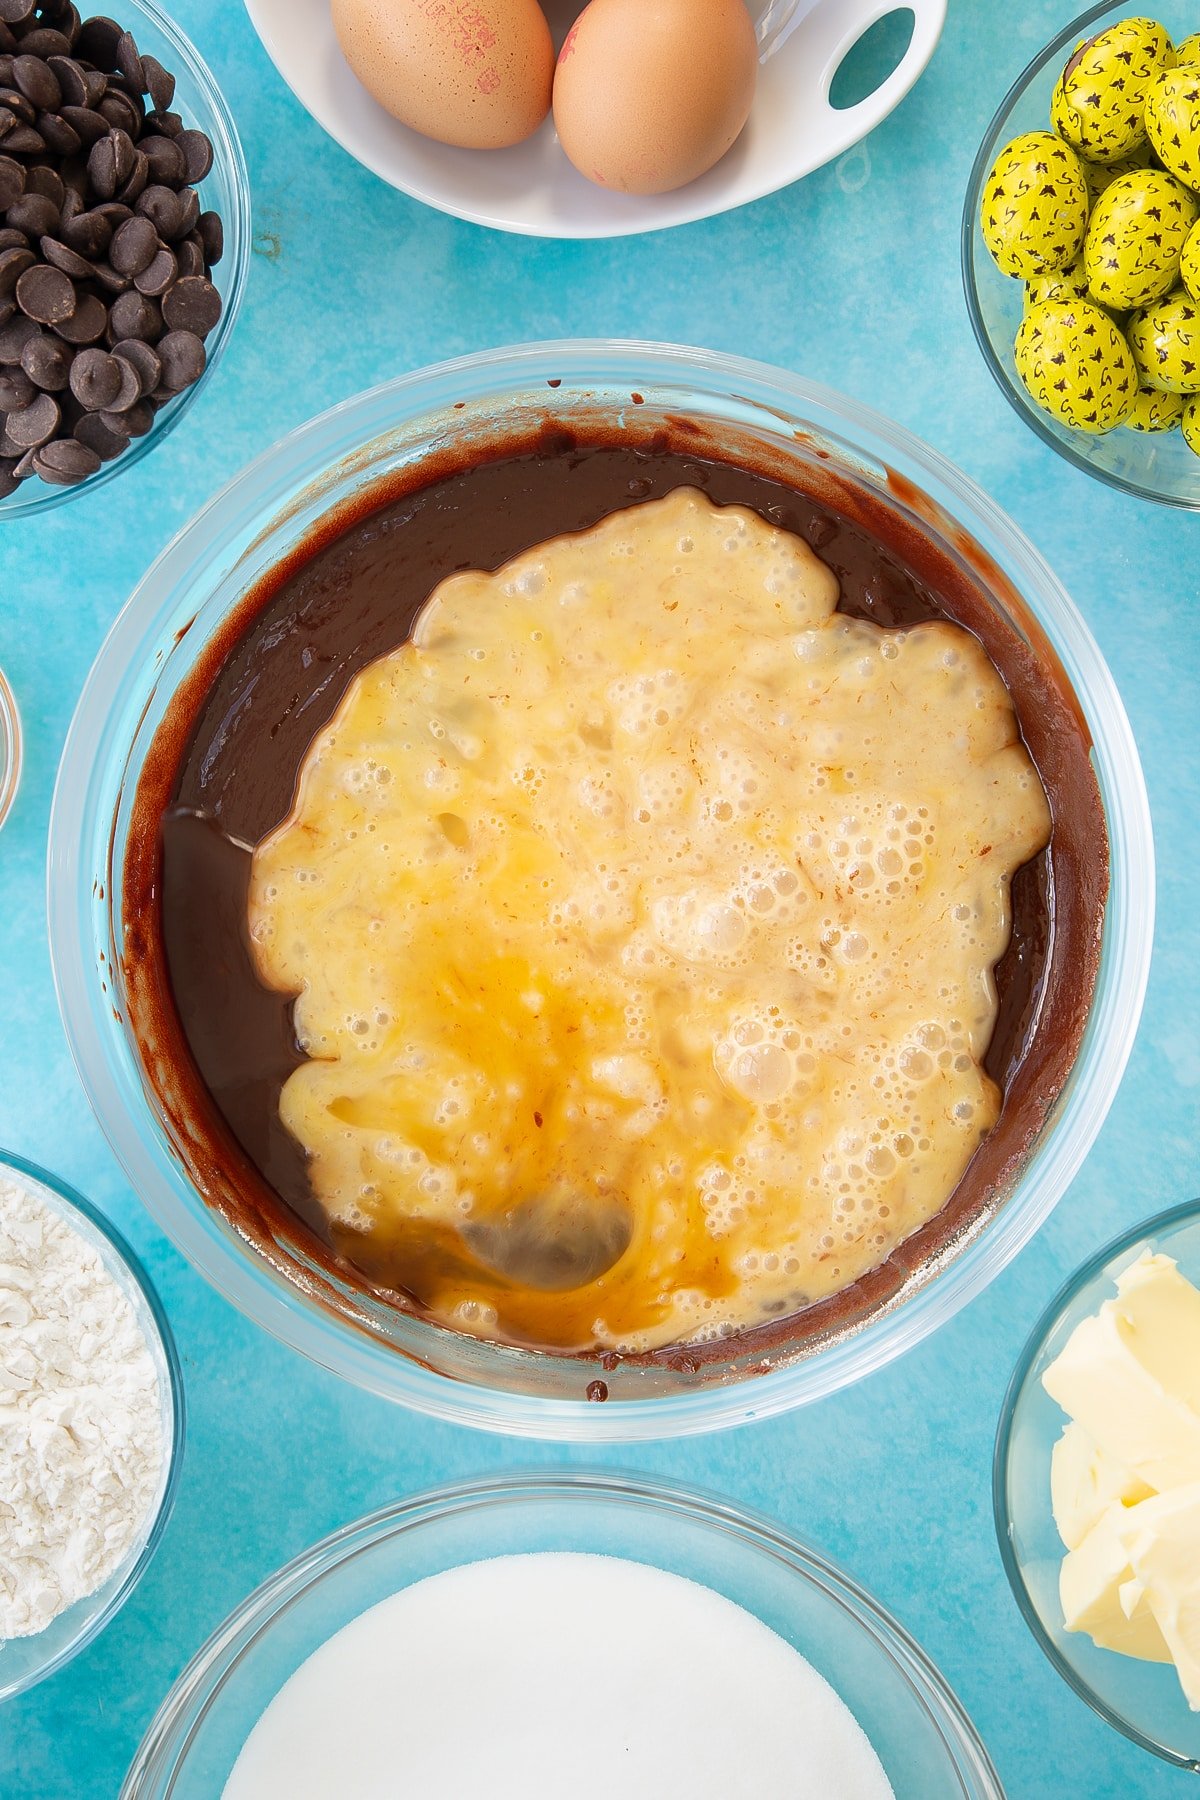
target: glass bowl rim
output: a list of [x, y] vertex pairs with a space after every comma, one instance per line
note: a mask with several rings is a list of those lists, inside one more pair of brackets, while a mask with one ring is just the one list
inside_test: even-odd
[[41, 1185], [61, 1204], [68, 1223], [73, 1210], [104, 1239], [144, 1300], [163, 1356], [171, 1409], [171, 1426], [163, 1441], [167, 1466], [156, 1510], [141, 1548], [106, 1601], [51, 1658], [35, 1668], [0, 1696], [0, 1705], [26, 1692], [71, 1661], [105, 1629], [125, 1604], [140, 1581], [161, 1541], [175, 1504], [181, 1472], [186, 1431], [186, 1400], [182, 1368], [174, 1335], [158, 1292], [142, 1263], [119, 1228], [99, 1208], [65, 1180], [32, 1161], [0, 1147], [0, 1176], [8, 1171]]
[[1011, 111], [1035, 77], [1087, 27], [1106, 14], [1118, 10], [1110, 0], [1100, 0], [1067, 24], [1027, 63], [1008, 90], [986, 126], [967, 181], [960, 231], [960, 266], [967, 311], [974, 336], [988, 370], [1017, 417], [1047, 445], [1082, 473], [1128, 495], [1185, 511], [1200, 511], [1200, 495], [1194, 498], [1165, 492], [1087, 461], [1070, 443], [1056, 436], [1038, 410], [1028, 408], [1020, 401], [994, 346], [983, 317], [974, 269], [974, 237], [983, 185], [995, 157], [994, 144]]
[[[448, 1377], [371, 1341], [308, 1303], [300, 1290], [214, 1238], [172, 1191], [171, 1209], [147, 1202], [162, 1227], [204, 1277], [251, 1318], [323, 1366], [417, 1410], [506, 1434], [579, 1441], [624, 1441], [694, 1434], [789, 1410], [867, 1375], [916, 1343], [978, 1293], [1030, 1238], [1076, 1173], [1111, 1102], [1132, 1045], [1148, 975], [1154, 906], [1153, 845], [1147, 796], [1133, 735], [1110, 672], [1090, 629], [1052, 570], [1012, 520], [950, 460], [868, 406], [783, 369], [722, 352], [635, 340], [575, 339], [503, 346], [428, 365], [351, 396], [302, 424], [231, 477], [163, 549], [118, 615], [86, 679], [60, 761], [51, 816], [47, 868], [51, 960], [68, 1044], [97, 1116], [139, 1194], [152, 1172], [155, 1194], [165, 1181], [144, 1141], [145, 1102], [132, 1109], [113, 1063], [110, 1021], [100, 1027], [79, 1000], [93, 976], [82, 946], [91, 929], [79, 915], [76, 862], [83, 838], [90, 846], [95, 802], [89, 773], [100, 751], [88, 741], [83, 717], [107, 681], [129, 682], [129, 658], [147, 659], [155, 625], [197, 572], [247, 532], [257, 544], [291, 513], [290, 496], [307, 492], [349, 454], [328, 441], [351, 422], [357, 452], [383, 440], [396, 425], [437, 416], [445, 391], [457, 399], [480, 393], [483, 376], [501, 373], [505, 395], [524, 395], [552, 375], [562, 382], [560, 392], [691, 383], [697, 407], [719, 394], [760, 409], [808, 409], [808, 425], [877, 468], [890, 454], [959, 510], [955, 523], [997, 542], [1007, 570], [1057, 651], [1073, 663], [1070, 679], [1088, 719], [1105, 788], [1113, 859], [1100, 978], [1082, 1048], [1050, 1129], [1038, 1140], [1054, 1196], [1021, 1210], [1019, 1188], [981, 1232], [905, 1301], [824, 1350], [741, 1380], [660, 1396], [601, 1405]], [[128, 1150], [116, 1142], [121, 1118], [133, 1124], [140, 1141]], [[387, 403], [391, 425], [373, 421], [373, 411]], [[1095, 1078], [1081, 1096], [1080, 1071]], [[1145, 922], [1135, 933], [1125, 912]]]
[[82, 481], [68, 486], [54, 486], [35, 479], [32, 493], [21, 497], [31, 483], [23, 483], [6, 500], [0, 500], [0, 525], [43, 514], [97, 490], [137, 465], [178, 426], [199, 396], [223, 356], [242, 306], [248, 281], [252, 238], [252, 192], [247, 164], [231, 108], [210, 67], [180, 24], [160, 9], [155, 0], [121, 0], [132, 14], [139, 14], [166, 38], [178, 63], [196, 83], [219, 129], [213, 139], [214, 161], [224, 165], [230, 185], [236, 230], [223, 215], [222, 224], [228, 228], [227, 255], [232, 247], [228, 294], [223, 297], [221, 315], [206, 344], [206, 365], [199, 378], [155, 421], [150, 430], [123, 452]]
[[16, 800], [23, 768], [24, 748], [23, 730], [15, 696], [4, 671], [0, 668], [0, 740], [4, 753], [3, 760], [0, 764], [0, 827], [4, 824]]
[[[268, 1634], [291, 1604], [318, 1588], [358, 1553], [441, 1519], [514, 1504], [530, 1507], [553, 1501], [608, 1504], [685, 1517], [689, 1523], [733, 1537], [765, 1557], [773, 1558], [806, 1586], [817, 1588], [877, 1644], [936, 1728], [960, 1776], [964, 1766], [988, 1788], [992, 1800], [1003, 1800], [1004, 1789], [982, 1738], [954, 1689], [918, 1642], [881, 1602], [837, 1565], [772, 1518], [709, 1489], [630, 1471], [584, 1468], [522, 1469], [441, 1484], [375, 1509], [334, 1530], [286, 1562], [232, 1609], [180, 1672], [152, 1718], [125, 1778], [118, 1800], [137, 1800], [144, 1779], [169, 1775], [173, 1782], [185, 1762], [194, 1730], [246, 1653]], [[177, 1747], [178, 1723], [201, 1693], [201, 1711]], [[232, 1651], [215, 1684], [202, 1691], [216, 1661]], [[162, 1759], [176, 1751], [169, 1767]]]
[[[1033, 1638], [1055, 1671], [1105, 1723], [1139, 1746], [1173, 1766], [1200, 1774], [1200, 1759], [1183, 1756], [1139, 1730], [1136, 1725], [1115, 1713], [1066, 1657], [1046, 1631], [1026, 1585], [1013, 1549], [1007, 1479], [1016, 1407], [1048, 1338], [1069, 1306], [1103, 1275], [1107, 1265], [1145, 1240], [1180, 1225], [1200, 1222], [1200, 1198], [1158, 1212], [1112, 1238], [1066, 1278], [1038, 1317], [1020, 1353], [1004, 1394], [996, 1434], [992, 1464], [992, 1495], [993, 1519], [1001, 1561], [1014, 1598]], [[1049, 1469], [1047, 1465], [1047, 1495], [1049, 1491]]]

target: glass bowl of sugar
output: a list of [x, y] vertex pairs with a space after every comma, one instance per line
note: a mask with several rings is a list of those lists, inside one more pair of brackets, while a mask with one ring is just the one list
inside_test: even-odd
[[[0, 1450], [0, 1477], [6, 1500], [0, 1546], [0, 1702], [26, 1690], [70, 1661], [113, 1619], [146, 1571], [172, 1512], [184, 1439], [184, 1393], [178, 1355], [161, 1303], [132, 1250], [114, 1226], [82, 1196], [48, 1172], [14, 1155], [0, 1153], [0, 1318], [4, 1322], [11, 1416]], [[55, 1355], [38, 1357], [48, 1342]]]
[[953, 1692], [911, 1638], [863, 1590], [773, 1524], [714, 1498], [627, 1476], [561, 1472], [488, 1479], [401, 1501], [336, 1532], [271, 1578], [220, 1626], [168, 1694], [131, 1767], [120, 1800], [267, 1799], [382, 1792], [400, 1745], [413, 1792], [471, 1792], [482, 1774], [495, 1796], [626, 1793], [633, 1768], [639, 1792], [687, 1792], [699, 1800], [732, 1793], [785, 1791], [801, 1800], [999, 1800], [1003, 1791], [984, 1747]]

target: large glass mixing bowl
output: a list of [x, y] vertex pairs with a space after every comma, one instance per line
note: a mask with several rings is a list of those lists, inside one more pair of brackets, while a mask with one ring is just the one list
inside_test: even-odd
[[[834, 1391], [909, 1349], [985, 1287], [1033, 1234], [1075, 1175], [1112, 1101], [1133, 1040], [1147, 977], [1153, 921], [1153, 853], [1145, 789], [1129, 725], [1106, 666], [1085, 624], [1049, 568], [1007, 518], [946, 460], [865, 407], [786, 373], [732, 357], [672, 346], [571, 341], [509, 348], [444, 363], [351, 399], [295, 432], [225, 487], [156, 561], [118, 619], [88, 678], [65, 749], [52, 814], [49, 860], [49, 926], [62, 1015], [86, 1091], [137, 1192], [180, 1249], [223, 1294], [277, 1336], [347, 1378], [426, 1412], [511, 1433], [575, 1439], [625, 1440], [690, 1433], [775, 1413]], [[878, 1310], [838, 1335], [764, 1356], [736, 1352], [695, 1369], [625, 1362], [602, 1378], [597, 1363], [482, 1342], [331, 1285], [297, 1256], [286, 1274], [201, 1198], [147, 1078], [123, 1003], [123, 867], [135, 786], [156, 728], [207, 642], [243, 596], [341, 502], [469, 429], [533, 409], [552, 418], [595, 409], [605, 422], [681, 415], [819, 470], [836, 470], [909, 521], [973, 576], [1034, 657], [1057, 659], [1087, 723], [1110, 842], [1111, 876], [1096, 990], [1075, 1068], [1013, 1182], [951, 1248], [912, 1271]]]

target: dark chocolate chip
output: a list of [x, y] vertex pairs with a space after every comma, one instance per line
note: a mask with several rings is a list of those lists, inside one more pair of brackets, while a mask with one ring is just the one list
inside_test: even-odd
[[184, 129], [182, 118], [177, 112], [166, 110], [157, 110], [147, 115], [146, 121], [151, 130], [173, 140], [178, 138]]
[[173, 246], [178, 263], [178, 271], [181, 278], [202, 276], [205, 272], [204, 255], [197, 238], [193, 235], [178, 242]]
[[110, 71], [116, 68], [116, 48], [122, 34], [122, 27], [114, 20], [104, 15], [99, 15], [84, 20], [74, 46], [77, 55], [102, 70]]
[[6, 428], [9, 439], [24, 450], [37, 448], [48, 441], [57, 430], [61, 416], [58, 404], [49, 393], [42, 392], [20, 412], [9, 415]]
[[76, 60], [69, 56], [56, 56], [49, 59], [47, 66], [56, 79], [60, 94], [60, 104], [81, 108], [86, 107], [88, 90], [84, 71]]
[[36, 123], [38, 131], [47, 147], [60, 157], [70, 157], [82, 149], [82, 139], [69, 123], [59, 115], [52, 112], [43, 112], [38, 115]]
[[85, 281], [93, 275], [91, 263], [64, 243], [45, 234], [40, 241], [40, 249], [43, 259], [52, 266], [59, 269], [74, 281]]
[[[85, 348], [76, 353], [70, 369], [70, 387], [72, 393], [86, 411], [99, 412], [112, 409], [129, 383], [130, 366], [98, 348]], [[128, 405], [140, 397], [140, 380], [133, 370], [132, 390]]]
[[103, 461], [113, 460], [123, 452], [127, 444], [127, 438], [112, 431], [98, 415], [86, 414], [73, 427], [73, 437], [91, 450]]
[[55, 485], [73, 485], [98, 472], [101, 466], [101, 458], [96, 452], [74, 438], [65, 438], [48, 443], [36, 453], [33, 462], [34, 471], [45, 481]]
[[14, 85], [40, 111], [53, 111], [62, 103], [63, 97], [58, 80], [48, 63], [35, 56], [22, 53], [13, 58], [12, 75]]
[[144, 296], [161, 297], [179, 277], [179, 269], [177, 257], [172, 250], [164, 246], [159, 249], [148, 267], [134, 278], [134, 285]]
[[3, 139], [5, 151], [26, 156], [37, 155], [45, 150], [46, 144], [39, 131], [30, 126], [18, 122], [12, 129], [8, 130]]
[[68, 386], [74, 351], [56, 336], [40, 332], [25, 344], [21, 357], [21, 367], [36, 387], [47, 392], [59, 393]]
[[111, 200], [119, 187], [127, 181], [135, 166], [135, 154], [132, 139], [124, 129], [110, 129], [107, 136], [93, 145], [88, 157], [88, 172], [94, 192], [102, 200]]
[[176, 81], [174, 75], [170, 73], [152, 56], [143, 53], [141, 60], [146, 84], [144, 91], [148, 91], [155, 110], [162, 111], [168, 110], [175, 93]]
[[39, 238], [52, 232], [59, 222], [60, 206], [45, 195], [27, 189], [26, 193], [13, 202], [7, 212], [8, 227], [23, 231], [29, 238]]
[[118, 190], [116, 198], [126, 205], [132, 208], [145, 189], [149, 178], [149, 167], [148, 160], [140, 150], [135, 148], [133, 169], [129, 177]]
[[185, 187], [179, 191], [180, 215], [176, 236], [185, 236], [197, 227], [200, 215], [199, 197], [193, 188]]
[[162, 386], [169, 392], [178, 392], [193, 384], [203, 372], [206, 364], [206, 352], [201, 338], [190, 330], [179, 329], [167, 332], [158, 342], [156, 348], [162, 364]]
[[160, 248], [157, 233], [152, 222], [147, 217], [135, 216], [122, 223], [114, 235], [110, 249], [109, 259], [113, 267], [122, 273], [131, 277], [137, 276], [150, 266]]
[[0, 327], [4, 326], [12, 317], [16, 309], [14, 300], [10, 297], [0, 298]]
[[211, 210], [201, 214], [197, 227], [206, 264], [211, 268], [221, 261], [224, 250], [223, 225], [219, 214]]
[[154, 343], [162, 333], [162, 319], [160, 307], [154, 300], [132, 290], [121, 295], [113, 304], [109, 318], [109, 322], [115, 341], [130, 338]]
[[143, 114], [131, 95], [110, 83], [104, 96], [98, 104], [97, 109], [106, 119], [112, 128], [122, 130], [132, 139], [140, 135], [143, 121]]
[[0, 154], [0, 212], [4, 212], [10, 204], [24, 193], [27, 176], [24, 168], [13, 158]]
[[149, 404], [143, 400], [120, 412], [111, 412], [98, 415], [110, 430], [125, 437], [138, 437], [146, 435], [153, 425], [154, 414]]
[[177, 141], [185, 156], [188, 182], [195, 184], [203, 180], [211, 170], [213, 162], [213, 147], [207, 136], [199, 130], [189, 129], [182, 132]]
[[183, 153], [176, 142], [170, 138], [156, 133], [150, 133], [139, 139], [139, 146], [149, 161], [152, 182], [165, 184], [171, 187], [182, 186], [186, 180], [186, 161]]
[[17, 89], [10, 86], [0, 87], [0, 104], [10, 113], [17, 122], [32, 125], [37, 118], [38, 110], [30, 100]]
[[102, 257], [108, 249], [112, 234], [112, 225], [103, 215], [93, 209], [78, 215], [62, 226], [62, 239], [71, 249], [92, 260]]
[[39, 335], [38, 325], [23, 314], [16, 313], [4, 324], [0, 326], [0, 365], [20, 364], [23, 348], [30, 338]]
[[61, 110], [60, 116], [73, 130], [80, 141], [81, 148], [89, 148], [108, 134], [109, 127], [108, 121], [99, 112], [86, 108], [73, 105], [65, 105]]
[[35, 10], [36, 0], [0, 0], [0, 20], [7, 25], [21, 24], [32, 16]]
[[34, 266], [36, 259], [30, 250], [14, 246], [0, 252], [0, 297], [13, 292], [20, 277], [23, 273]]
[[113, 268], [111, 264], [103, 261], [93, 264], [93, 278], [97, 285], [112, 294], [120, 295], [127, 291], [132, 284], [130, 277]]
[[92, 110], [96, 109], [107, 90], [108, 77], [102, 69], [86, 68], [85, 73], [85, 82], [87, 90], [86, 106]]
[[[20, 410], [31, 402], [38, 391], [21, 366], [6, 365], [0, 368], [0, 413], [10, 413]], [[157, 378], [149, 384], [149, 390], [157, 385]]]
[[[7, 498], [19, 488], [22, 479], [11, 462], [0, 461], [0, 500]], [[0, 447], [0, 457], [4, 456], [3, 451]]]
[[147, 187], [138, 199], [135, 208], [136, 212], [151, 222], [158, 235], [166, 240], [176, 236], [182, 213], [182, 208], [177, 194], [168, 186], [158, 183]]
[[72, 346], [97, 343], [104, 335], [108, 321], [108, 312], [103, 302], [94, 294], [86, 293], [78, 297], [75, 311], [70, 318], [61, 322], [55, 327], [56, 335]]
[[0, 251], [12, 249], [33, 249], [26, 233], [14, 227], [0, 227]]
[[221, 298], [213, 284], [204, 277], [186, 277], [177, 281], [164, 296], [162, 303], [163, 317], [170, 333], [180, 332], [191, 333], [202, 339], [214, 328], [221, 315]]
[[146, 74], [134, 38], [128, 30], [123, 30], [118, 40], [116, 48], [116, 66], [124, 80], [140, 95], [146, 92], [147, 88]]
[[52, 325], [70, 317], [76, 307], [76, 293], [71, 280], [59, 270], [43, 264], [25, 270], [18, 278], [15, 290], [18, 305], [25, 314], [43, 324]]
[[111, 200], [118, 185], [115, 144], [111, 131], [92, 145], [88, 158], [88, 175], [93, 190], [98, 197]]
[[126, 339], [113, 344], [112, 357], [122, 359], [132, 367], [138, 376], [142, 398], [151, 393], [157, 388], [161, 379], [161, 361], [157, 353], [149, 344], [137, 339]]
[[56, 169], [47, 164], [33, 164], [26, 171], [26, 192], [41, 194], [52, 200], [59, 212], [64, 204], [67, 190], [61, 175]]
[[63, 32], [55, 29], [40, 28], [24, 33], [20, 40], [20, 52], [46, 60], [51, 56], [70, 54], [72, 47], [70, 40]]

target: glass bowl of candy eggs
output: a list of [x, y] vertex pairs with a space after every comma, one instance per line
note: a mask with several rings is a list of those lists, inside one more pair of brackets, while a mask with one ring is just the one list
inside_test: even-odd
[[961, 230], [962, 269], [969, 316], [986, 363], [1008, 401], [1039, 437], [1077, 467], [1126, 493], [1189, 509], [1200, 509], [1200, 32], [1185, 6], [1166, 5], [1152, 18], [1130, 16], [1124, 7], [1094, 6], [1062, 29], [1020, 74], [985, 131], [968, 181]]

